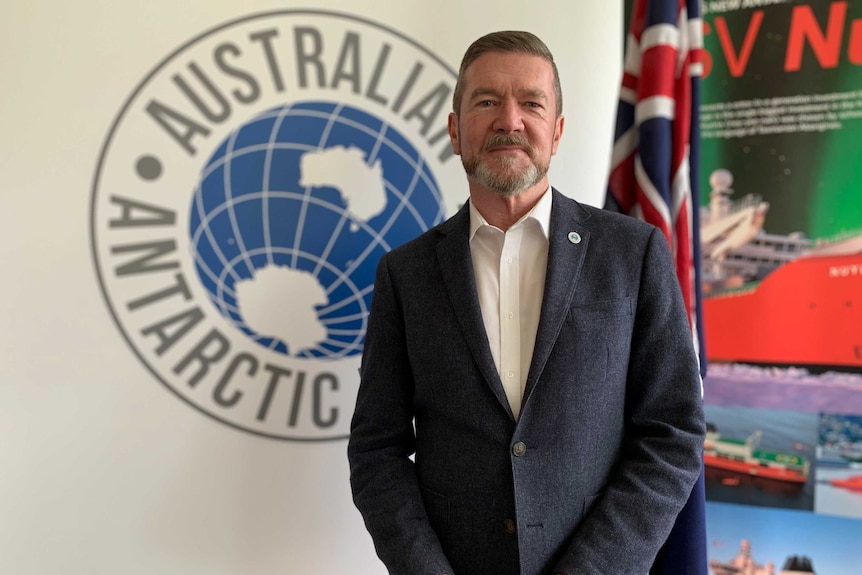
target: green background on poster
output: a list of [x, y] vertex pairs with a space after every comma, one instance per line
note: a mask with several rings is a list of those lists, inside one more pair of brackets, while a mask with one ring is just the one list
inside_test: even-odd
[[705, 76], [702, 83], [702, 168], [700, 176], [703, 203], [709, 202], [709, 177], [714, 168], [726, 168], [734, 175], [735, 200], [748, 193], [759, 194], [770, 206], [765, 231], [778, 234], [801, 232], [811, 238], [828, 238], [862, 228], [862, 202], [858, 201], [862, 171], [859, 137], [862, 133], [862, 31], [862, 3], [810, 0], [803, 2], [782, 2], [762, 8], [741, 8], [758, 2], [704, 1]]

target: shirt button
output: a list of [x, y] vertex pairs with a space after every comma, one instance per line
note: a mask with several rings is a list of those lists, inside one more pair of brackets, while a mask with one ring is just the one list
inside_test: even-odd
[[525, 443], [519, 441], [514, 444], [512, 448], [512, 453], [517, 457], [523, 456], [526, 452], [526, 447]]
[[508, 319], [512, 319], [514, 317], [514, 313], [510, 311], [508, 312], [507, 312], [506, 316]]
[[505, 262], [511, 264], [513, 262], [513, 258], [511, 257], [507, 257]]
[[516, 529], [516, 527], [514, 521], [510, 519], [505, 519], [504, 524], [505, 533], [510, 535], [515, 533]]

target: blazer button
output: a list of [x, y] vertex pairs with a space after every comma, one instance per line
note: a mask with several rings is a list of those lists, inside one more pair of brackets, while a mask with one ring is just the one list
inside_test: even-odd
[[526, 447], [525, 443], [519, 441], [514, 444], [512, 448], [512, 453], [517, 457], [523, 456], [526, 452]]
[[511, 535], [515, 533], [516, 531], [516, 526], [513, 520], [509, 519], [505, 519], [504, 523], [505, 533]]

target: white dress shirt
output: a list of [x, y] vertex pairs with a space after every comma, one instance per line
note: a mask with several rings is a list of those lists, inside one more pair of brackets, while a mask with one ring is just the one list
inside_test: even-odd
[[530, 211], [505, 232], [489, 224], [470, 201], [470, 248], [480, 307], [493, 358], [515, 418], [519, 417], [524, 389], [534, 349], [544, 289], [548, 252], [548, 236], [552, 199], [552, 194], [546, 191]]

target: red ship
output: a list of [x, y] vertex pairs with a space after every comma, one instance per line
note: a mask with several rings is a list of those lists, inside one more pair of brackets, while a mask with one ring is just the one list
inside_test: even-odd
[[794, 483], [805, 483], [808, 478], [810, 464], [804, 457], [794, 454], [761, 449], [759, 447], [761, 432], [757, 430], [744, 440], [723, 438], [712, 424], [708, 424], [704, 447], [704, 466], [780, 481]]
[[831, 486], [840, 487], [854, 491], [862, 493], [862, 475], [858, 475], [856, 476], [852, 476], [846, 479], [834, 479], [830, 481]]
[[784, 236], [764, 233], [763, 225], [769, 205], [756, 195], [750, 195], [735, 203], [730, 200], [732, 177], [725, 169], [712, 173], [710, 207], [702, 215], [701, 236], [703, 255], [704, 324], [708, 359], [725, 363], [739, 362], [862, 370], [862, 232], [821, 242], [812, 240], [798, 233]]

